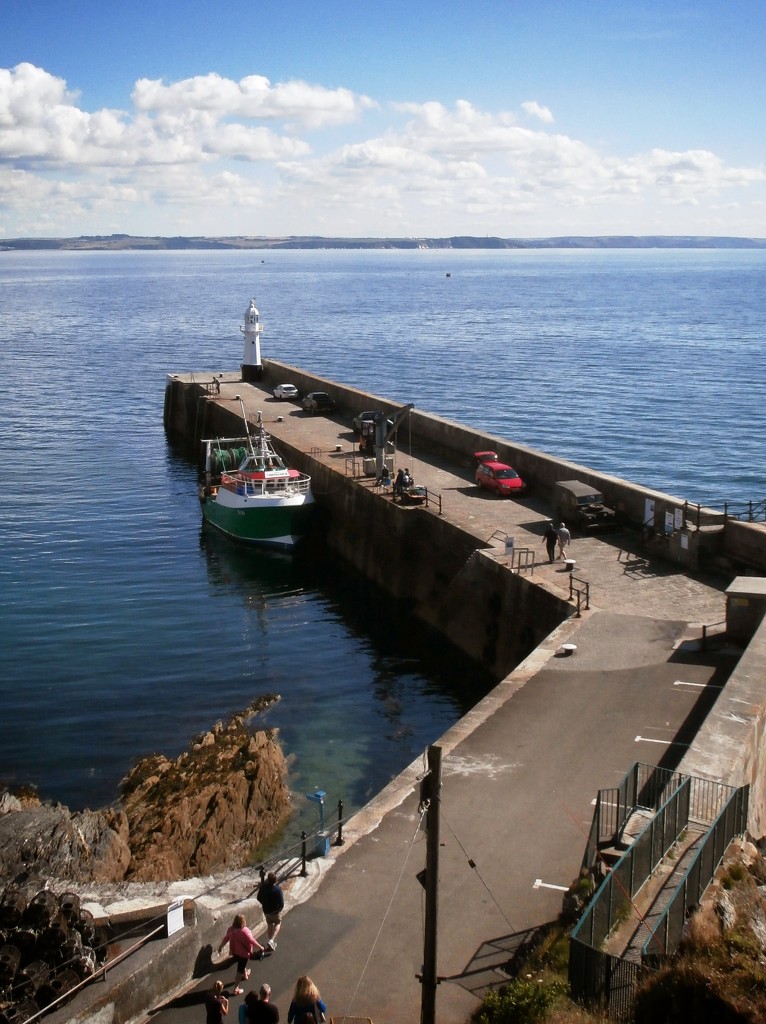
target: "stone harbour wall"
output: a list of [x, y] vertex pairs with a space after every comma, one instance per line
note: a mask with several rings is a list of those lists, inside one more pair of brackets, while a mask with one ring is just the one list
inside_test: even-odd
[[[715, 559], [717, 564], [738, 570], [744, 564], [752, 571], [766, 571], [766, 531], [762, 525], [726, 520], [721, 512], [689, 506], [685, 500], [509, 441], [414, 408], [406, 428], [411, 434], [412, 443], [466, 468], [474, 466], [473, 451], [489, 449], [496, 451], [501, 459], [514, 466], [534, 493], [547, 500], [551, 498], [554, 483], [559, 480], [576, 479], [591, 485], [603, 494], [607, 505], [615, 509], [625, 525], [639, 533], [653, 532], [651, 543], [659, 556], [690, 568], [696, 568], [707, 559]], [[268, 387], [284, 381], [295, 383], [301, 393], [312, 390], [325, 390], [345, 413], [352, 416], [367, 409], [380, 409], [391, 415], [401, 406], [389, 400], [318, 376], [276, 360], [264, 360], [264, 382]], [[666, 531], [668, 518], [681, 527]], [[647, 503], [651, 503], [652, 511], [648, 513]]]

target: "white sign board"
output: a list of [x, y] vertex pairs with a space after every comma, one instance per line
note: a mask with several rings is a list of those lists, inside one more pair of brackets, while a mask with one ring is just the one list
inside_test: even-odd
[[513, 560], [515, 545], [515, 538], [512, 536], [506, 536], [505, 541], [505, 554]]
[[169, 936], [180, 930], [184, 927], [184, 899], [180, 899], [173, 902], [168, 906], [167, 915], [167, 935]]

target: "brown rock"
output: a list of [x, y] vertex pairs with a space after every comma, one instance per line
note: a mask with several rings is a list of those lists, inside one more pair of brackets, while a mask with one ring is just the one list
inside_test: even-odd
[[48, 878], [79, 882], [160, 881], [206, 874], [247, 863], [254, 849], [276, 832], [291, 810], [285, 778], [288, 766], [273, 731], [251, 731], [248, 724], [253, 715], [277, 698], [266, 697], [226, 723], [219, 722], [174, 760], [155, 754], [142, 759], [123, 781], [120, 808], [93, 812], [88, 810], [73, 813], [60, 804], [42, 804], [32, 792], [0, 795], [0, 876], [6, 883]]
[[285, 783], [286, 761], [273, 732], [251, 732], [246, 722], [258, 708], [251, 708], [224, 724], [219, 722], [173, 762], [156, 754], [139, 762], [123, 783], [122, 804], [130, 824], [130, 843], [133, 855], [128, 874], [129, 880], [144, 881], [189, 877], [246, 864], [254, 849], [278, 829], [290, 810], [289, 792]]

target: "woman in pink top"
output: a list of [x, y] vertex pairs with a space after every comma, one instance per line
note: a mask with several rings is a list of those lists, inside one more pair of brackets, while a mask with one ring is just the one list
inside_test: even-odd
[[232, 926], [228, 929], [218, 948], [219, 954], [227, 943], [231, 954], [237, 961], [234, 995], [239, 995], [243, 993], [241, 982], [248, 980], [250, 976], [250, 971], [247, 965], [249, 959], [259, 959], [263, 957], [264, 948], [255, 938], [246, 924], [245, 916], [239, 913], [234, 919]]

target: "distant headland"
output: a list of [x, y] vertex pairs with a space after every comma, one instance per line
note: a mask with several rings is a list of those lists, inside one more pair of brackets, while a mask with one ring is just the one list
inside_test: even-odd
[[475, 249], [766, 249], [766, 238], [668, 235], [562, 236], [542, 238], [506, 238], [491, 236], [453, 236], [441, 238], [405, 237], [400, 238], [295, 236], [274, 237], [256, 236], [231, 236], [215, 237], [193, 236], [135, 236], [124, 234], [88, 235], [69, 238], [14, 238], [0, 239], [0, 251], [37, 250], [74, 250], [97, 251], [148, 250], [222, 250], [245, 249], [267, 250], [302, 249], [393, 249], [450, 250]]

